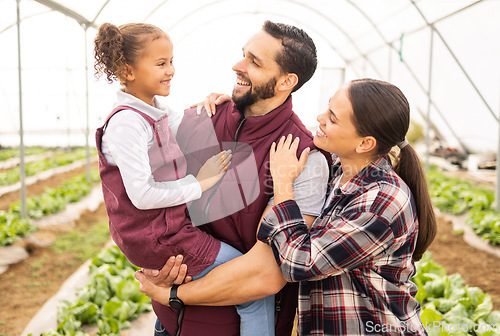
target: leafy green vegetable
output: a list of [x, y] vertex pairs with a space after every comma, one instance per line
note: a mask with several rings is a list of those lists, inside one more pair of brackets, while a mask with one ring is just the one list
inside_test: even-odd
[[20, 201], [11, 205], [9, 211], [0, 211], [0, 246], [10, 245], [20, 238], [25, 236], [37, 228], [30, 221], [30, 219], [39, 219], [47, 215], [57, 213], [65, 209], [67, 203], [76, 202], [89, 193], [92, 189], [92, 184], [99, 181], [99, 177], [97, 169], [91, 172], [91, 182], [87, 181], [85, 174], [79, 175], [64, 183], [57, 188], [47, 188], [45, 192], [41, 195], [28, 198], [26, 202], [28, 218], [21, 217], [21, 210]]
[[67, 301], [61, 301], [58, 311], [59, 326], [56, 334], [42, 334], [42, 336], [58, 336], [77, 335], [83, 324], [97, 325], [99, 331], [98, 335], [119, 335], [120, 330], [130, 328], [130, 320], [136, 318], [140, 313], [152, 310], [150, 299], [139, 291], [139, 285], [133, 275], [138, 268], [132, 265], [119, 250], [115, 245], [104, 250], [93, 259], [89, 268], [91, 274], [86, 286], [79, 290], [77, 294], [77, 300], [74, 304]]
[[467, 286], [462, 277], [458, 274], [447, 276], [444, 269], [432, 261], [430, 253], [427, 252], [420, 261], [416, 263], [417, 271], [412, 280], [418, 286], [417, 299], [421, 304], [421, 319], [429, 335], [497, 335], [500, 330], [500, 311], [492, 311], [493, 304], [490, 296], [484, 293], [480, 288]]

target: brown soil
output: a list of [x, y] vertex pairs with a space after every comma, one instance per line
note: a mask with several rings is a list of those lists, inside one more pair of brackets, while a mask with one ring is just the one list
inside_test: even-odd
[[[26, 260], [9, 268], [6, 272], [0, 275], [0, 292], [2, 296], [0, 307], [0, 336], [18, 336], [27, 324], [45, 302], [56, 293], [63, 282], [83, 263], [70, 255], [58, 255], [49, 248], [36, 247], [30, 251], [30, 257]], [[434, 260], [445, 268], [449, 274], [459, 272], [469, 285], [479, 287], [492, 297], [494, 304], [494, 309], [500, 309], [500, 260], [496, 257], [467, 245], [460, 236], [453, 235], [451, 223], [440, 218], [438, 234], [430, 249]], [[28, 187], [28, 194], [42, 193], [46, 186], [54, 187], [75, 174], [79, 174], [85, 171], [84, 167], [38, 183], [37, 185]], [[102, 205], [95, 213], [86, 212], [77, 223], [77, 227], [84, 227], [107, 219], [105, 210]], [[0, 197], [0, 209], [5, 208], [7, 203], [6, 199], [13, 199], [18, 200], [19, 194], [17, 196], [7, 195]]]

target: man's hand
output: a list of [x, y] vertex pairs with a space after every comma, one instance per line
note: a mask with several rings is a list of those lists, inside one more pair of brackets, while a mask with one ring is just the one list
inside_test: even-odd
[[169, 303], [170, 292], [171, 286], [165, 287], [156, 285], [152, 282], [150, 277], [146, 276], [142, 271], [137, 271], [134, 275], [136, 279], [141, 283], [139, 288], [141, 292], [150, 298], [168, 307]]
[[141, 269], [140, 271], [136, 271], [134, 275], [136, 279], [140, 282], [140, 291], [152, 299], [168, 307], [170, 294], [170, 289], [173, 284], [180, 284], [192, 281], [191, 276], [186, 276], [187, 272], [187, 265], [182, 264], [183, 256], [179, 254], [177, 257], [171, 256], [161, 270]]
[[232, 100], [230, 99], [232, 98], [228, 95], [217, 93], [211, 93], [211, 94], [207, 96], [204, 102], [201, 102], [197, 104], [192, 105], [190, 108], [197, 107], [197, 115], [201, 114], [203, 108], [205, 108], [206, 113], [210, 117], [216, 114], [216, 105], [218, 105], [224, 102]]
[[180, 284], [189, 282], [192, 280], [191, 276], [186, 276], [187, 272], [187, 264], [182, 264], [183, 256], [179, 254], [177, 257], [171, 256], [167, 261], [161, 270], [142, 269], [136, 272], [136, 279], [139, 272], [140, 277], [144, 278], [154, 285], [162, 287], [170, 287], [174, 284]]

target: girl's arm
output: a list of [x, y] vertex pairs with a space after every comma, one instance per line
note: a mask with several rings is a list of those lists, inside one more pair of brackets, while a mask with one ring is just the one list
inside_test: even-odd
[[[193, 174], [174, 181], [158, 182], [154, 180], [149, 162], [148, 143], [153, 136], [151, 126], [137, 113], [130, 111], [122, 111], [109, 120], [103, 138], [103, 152], [108, 163], [117, 165], [119, 169], [127, 194], [134, 206], [141, 210], [166, 207], [183, 204], [198, 199], [203, 191], [213, 185], [214, 172], [217, 167], [211, 169], [199, 179], [206, 184], [202, 186]], [[231, 158], [227, 152], [226, 159]]]

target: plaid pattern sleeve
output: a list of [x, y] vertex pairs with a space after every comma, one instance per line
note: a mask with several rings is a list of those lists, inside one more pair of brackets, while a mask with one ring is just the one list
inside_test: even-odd
[[394, 240], [393, 232], [385, 219], [370, 212], [351, 212], [339, 216], [332, 222], [327, 223], [323, 226], [313, 226], [310, 231], [304, 221], [297, 205], [294, 201], [287, 201], [279, 204], [263, 219], [259, 236], [269, 235], [267, 239], [261, 240], [272, 246], [285, 279], [293, 282], [307, 280], [315, 280], [342, 273], [348, 270], [354, 269], [370, 263], [375, 256], [385, 253]]
[[[306, 225], [299, 208], [293, 200], [283, 202], [275, 206], [263, 219], [257, 237], [272, 247], [275, 258], [285, 278], [289, 281], [300, 281], [299, 306], [299, 335], [426, 335], [419, 317], [420, 306], [415, 299], [416, 287], [410, 280], [415, 271], [412, 257], [418, 232], [415, 205], [410, 191], [406, 185], [393, 171], [388, 158], [380, 158], [344, 185], [341, 194], [333, 196], [330, 203], [316, 220], [310, 230]], [[337, 171], [332, 184], [342, 171]]]

